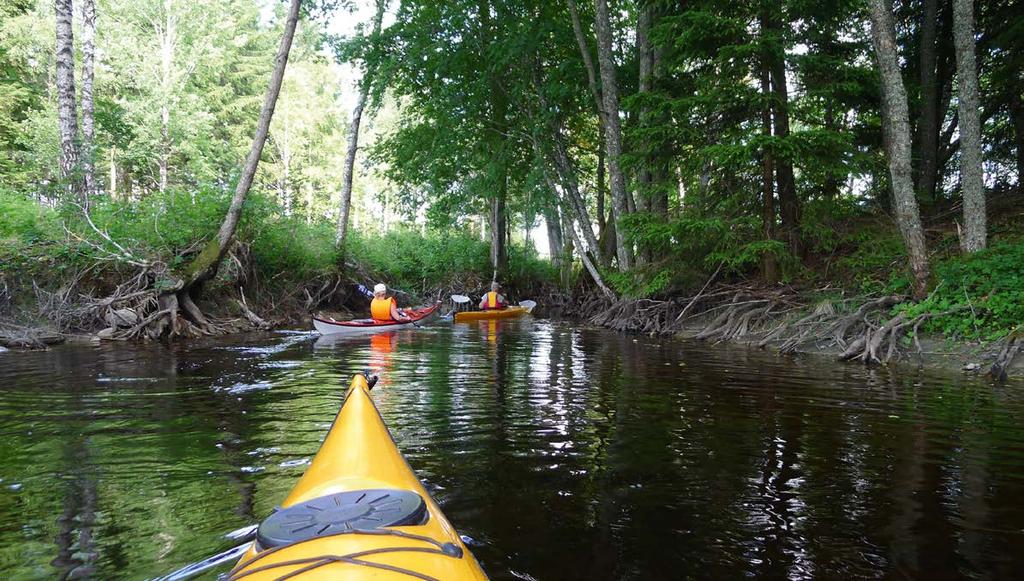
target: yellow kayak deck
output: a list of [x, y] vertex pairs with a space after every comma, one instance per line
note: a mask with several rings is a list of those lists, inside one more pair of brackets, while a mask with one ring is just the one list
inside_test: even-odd
[[355, 375], [343, 405], [311, 465], [282, 504], [282, 509], [261, 523], [256, 540], [229, 575], [227, 579], [265, 580], [278, 578], [343, 581], [433, 579], [449, 581], [487, 580], [485, 573], [402, 457], [372, 400], [365, 376]]
[[512, 318], [521, 316], [529, 313], [531, 309], [521, 306], [511, 306], [504, 309], [496, 310], [468, 311], [454, 313], [454, 322], [464, 322], [482, 320]]

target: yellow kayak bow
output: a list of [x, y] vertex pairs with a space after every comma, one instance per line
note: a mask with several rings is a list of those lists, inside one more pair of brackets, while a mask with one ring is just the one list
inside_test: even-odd
[[277, 579], [352, 581], [408, 581], [412, 579], [448, 581], [487, 580], [484, 572], [401, 455], [370, 396], [371, 383], [362, 375], [354, 376], [341, 409], [310, 466], [279, 509], [260, 524], [256, 539], [227, 578], [250, 581]]

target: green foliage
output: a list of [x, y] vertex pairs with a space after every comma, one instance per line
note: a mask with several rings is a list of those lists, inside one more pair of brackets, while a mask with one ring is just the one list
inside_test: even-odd
[[838, 237], [835, 243], [835, 250], [843, 253], [835, 262], [835, 268], [833, 277], [848, 284], [863, 293], [890, 292], [903, 293], [909, 290], [910, 280], [902, 265], [906, 263], [906, 252], [902, 240], [891, 224], [865, 224], [861, 223], [854, 230]]
[[414, 229], [401, 229], [379, 236], [368, 236], [354, 232], [345, 245], [355, 259], [366, 264], [386, 278], [393, 286], [410, 291], [421, 289], [433, 284], [445, 284], [461, 273], [473, 273], [481, 277], [490, 277], [490, 265], [487, 245], [471, 236], [454, 232], [430, 232], [425, 235]]
[[630, 272], [624, 272], [612, 271], [605, 274], [606, 282], [621, 296], [629, 298], [645, 298], [659, 295], [669, 288], [674, 278], [674, 270], [666, 268], [640, 268]]
[[29, 283], [33, 279], [54, 279], [66, 271], [79, 267], [83, 258], [76, 245], [65, 242], [59, 214], [51, 208], [41, 205], [29, 197], [0, 187], [0, 276], [10, 275], [9, 281]]
[[289, 217], [279, 214], [270, 214], [260, 219], [254, 215], [247, 216], [239, 236], [251, 241], [251, 249], [256, 266], [264, 278], [279, 276], [291, 281], [303, 281], [336, 269], [337, 253], [334, 243], [334, 229], [332, 225], [322, 222], [310, 224], [295, 216]]
[[13, 245], [18, 244], [28, 244], [54, 237], [60, 230], [58, 221], [55, 212], [40, 205], [35, 201], [21, 194], [10, 191], [0, 187], [0, 243]]
[[949, 338], [994, 340], [1006, 335], [1024, 322], [1024, 259], [1024, 240], [999, 242], [980, 252], [950, 257], [934, 267], [936, 287], [926, 300], [905, 308], [909, 316], [932, 312], [936, 315], [925, 324], [924, 330], [941, 333]]
[[505, 283], [506, 287], [518, 289], [522, 292], [527, 292], [536, 288], [539, 283], [555, 283], [558, 279], [559, 273], [550, 261], [540, 259], [535, 249], [521, 244], [512, 244], [509, 250], [509, 268]]
[[653, 264], [640, 267], [629, 273], [607, 273], [607, 278], [617, 291], [630, 297], [648, 297], [671, 290], [689, 290], [703, 278], [698, 273], [710, 273], [721, 267], [724, 274], [742, 275], [756, 271], [766, 255], [772, 255], [783, 267], [783, 273], [789, 277], [796, 272], [795, 262], [782, 241], [762, 239], [759, 234], [759, 224], [755, 218], [741, 218], [731, 221], [716, 217], [686, 216], [672, 220], [665, 220], [651, 213], [636, 213], [622, 219], [623, 228], [630, 240], [643, 252], [647, 252], [653, 259]]
[[[229, 204], [230, 196], [227, 192], [210, 188], [191, 191], [174, 188], [162, 194], [156, 193], [136, 201], [104, 198], [96, 200], [90, 208], [90, 216], [98, 228], [106, 232], [120, 244], [133, 248], [145, 255], [163, 258], [169, 258], [202, 241], [216, 232]], [[84, 221], [78, 208], [72, 207], [66, 210], [66, 219], [74, 231], [79, 232], [91, 239], [90, 228]]]
[[854, 220], [862, 219], [865, 215], [864, 209], [856, 205], [856, 200], [850, 197], [837, 197], [811, 200], [804, 206], [801, 227], [801, 235], [810, 252], [829, 254], [835, 252], [843, 242], [844, 232]]
[[[346, 246], [353, 259], [368, 266], [395, 287], [411, 292], [418, 292], [441, 286], [455, 286], [471, 281], [490, 281], [492, 274], [488, 244], [464, 232], [453, 230], [429, 230], [425, 233], [410, 228], [397, 230], [381, 235], [351, 234]], [[550, 263], [537, 258], [535, 252], [520, 245], [510, 247], [510, 272], [504, 286], [525, 290], [539, 281], [554, 281], [557, 275]]]

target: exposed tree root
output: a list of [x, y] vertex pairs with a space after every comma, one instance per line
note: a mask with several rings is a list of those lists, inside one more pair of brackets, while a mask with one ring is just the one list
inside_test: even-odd
[[1006, 381], [1007, 377], [1007, 371], [1012, 364], [1014, 359], [1020, 350], [1022, 345], [1020, 328], [1007, 335], [1004, 344], [990, 370], [989, 375], [1001, 382]]
[[[840, 348], [839, 360], [882, 364], [908, 357], [915, 353], [923, 364], [923, 353], [918, 333], [922, 325], [932, 318], [948, 315], [969, 307], [961, 307], [948, 311], [910, 315], [905, 311], [892, 314], [893, 309], [908, 299], [897, 295], [868, 298], [821, 297], [828, 289], [802, 294], [791, 289], [761, 288], [750, 285], [720, 285], [709, 290], [707, 284], [695, 296], [663, 301], [646, 299], [609, 301], [591, 297], [589, 303], [569, 305], [569, 314], [585, 317], [591, 323], [620, 331], [630, 331], [648, 334], [669, 334], [684, 333], [697, 339], [709, 341], [747, 341], [760, 347], [775, 345], [783, 353], [795, 352], [805, 345]], [[1009, 338], [993, 369], [994, 376], [1003, 373], [1020, 349], [1020, 340]]]
[[266, 330], [271, 328], [274, 325], [260, 317], [249, 308], [244, 292], [241, 287], [239, 289], [240, 299], [236, 301], [246, 319], [256, 328], [262, 330]]

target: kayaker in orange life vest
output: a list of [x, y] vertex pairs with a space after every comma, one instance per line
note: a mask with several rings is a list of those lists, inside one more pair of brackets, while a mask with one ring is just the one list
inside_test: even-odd
[[485, 294], [479, 304], [479, 308], [482, 310], [498, 310], [507, 308], [508, 304], [504, 296], [499, 293], [501, 288], [500, 284], [496, 282], [491, 282], [491, 291]]
[[390, 321], [405, 322], [411, 320], [401, 312], [397, 307], [396, 300], [392, 297], [387, 297], [387, 286], [381, 283], [374, 286], [374, 297], [371, 301], [370, 308], [372, 319], [376, 322], [392, 322]]

